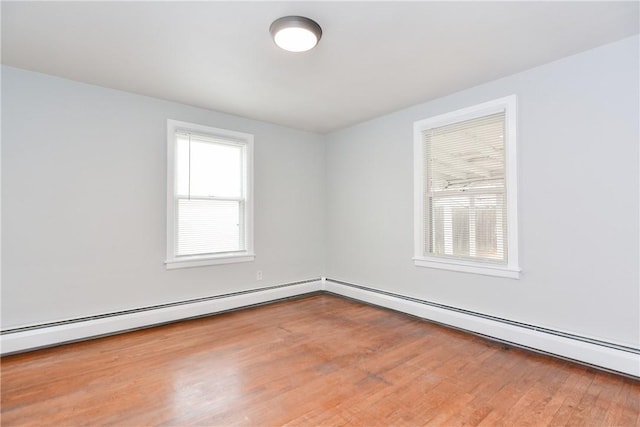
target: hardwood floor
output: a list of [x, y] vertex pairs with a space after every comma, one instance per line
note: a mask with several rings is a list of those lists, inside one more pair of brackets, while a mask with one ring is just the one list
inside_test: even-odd
[[502, 425], [506, 426], [549, 425], [640, 426], [640, 382], [549, 357], [515, 349], [394, 312], [327, 295], [319, 295], [205, 318], [2, 358], [1, 425], [74, 425], [209, 425], [290, 426], [395, 425]]

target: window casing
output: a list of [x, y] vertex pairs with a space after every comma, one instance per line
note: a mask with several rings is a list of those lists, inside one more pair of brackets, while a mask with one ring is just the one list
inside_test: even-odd
[[167, 254], [166, 265], [168, 269], [250, 261], [254, 260], [253, 244], [252, 161], [253, 135], [173, 120], [167, 120], [168, 153], [167, 172]]
[[515, 278], [519, 278], [517, 230], [516, 113], [516, 96], [511, 96], [423, 120], [414, 123], [414, 174], [415, 244], [414, 263], [419, 266]]

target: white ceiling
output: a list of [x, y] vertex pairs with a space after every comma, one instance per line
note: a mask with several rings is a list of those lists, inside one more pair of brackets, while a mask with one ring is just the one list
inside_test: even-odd
[[[333, 131], [395, 110], [432, 99], [639, 33], [639, 2], [207, 2], [2, 2], [2, 63], [106, 87], [118, 89], [320, 133]], [[311, 52], [294, 54], [277, 49], [269, 35], [269, 26], [274, 19], [291, 14], [311, 17], [323, 27], [323, 38]]]

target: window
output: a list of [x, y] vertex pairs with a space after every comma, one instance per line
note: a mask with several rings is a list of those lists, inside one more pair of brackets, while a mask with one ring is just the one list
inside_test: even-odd
[[252, 155], [253, 135], [171, 120], [168, 120], [168, 170], [167, 223], [167, 268], [177, 268], [250, 261], [254, 260], [252, 232]]
[[515, 278], [519, 277], [517, 233], [516, 116], [516, 98], [514, 95], [472, 107], [420, 121], [414, 123], [415, 254], [414, 261], [417, 266], [437, 268]]

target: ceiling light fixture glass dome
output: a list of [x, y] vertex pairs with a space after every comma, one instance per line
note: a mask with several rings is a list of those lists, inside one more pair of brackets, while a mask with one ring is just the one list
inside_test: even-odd
[[270, 31], [275, 43], [282, 49], [293, 52], [302, 52], [310, 50], [317, 45], [322, 35], [321, 27], [314, 21], [308, 18], [299, 16], [287, 16], [278, 19], [271, 24]]

